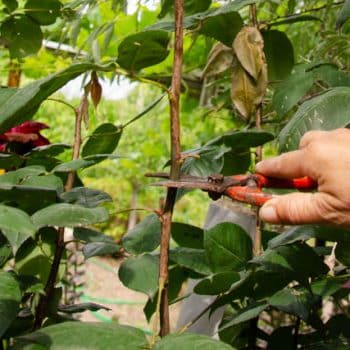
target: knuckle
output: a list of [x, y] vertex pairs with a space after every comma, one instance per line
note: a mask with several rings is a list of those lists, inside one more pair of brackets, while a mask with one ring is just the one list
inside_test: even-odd
[[301, 137], [299, 145], [300, 148], [303, 148], [315, 139], [318, 134], [319, 136], [319, 131], [311, 130], [313, 131], [308, 131]]

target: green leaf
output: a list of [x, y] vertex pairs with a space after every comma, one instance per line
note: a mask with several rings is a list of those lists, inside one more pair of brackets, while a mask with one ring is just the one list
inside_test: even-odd
[[291, 72], [294, 65], [294, 51], [293, 46], [291, 42], [285, 33], [277, 30], [262, 31], [264, 42], [264, 50], [268, 66], [268, 76], [270, 81], [281, 80], [285, 79]]
[[[58, 198], [57, 191], [52, 189], [38, 187], [18, 186], [13, 186], [5, 184], [4, 185], [0, 184], [0, 201], [6, 204], [15, 205], [30, 214], [51, 204], [58, 202]], [[33, 201], [33, 198], [40, 198], [40, 201]]]
[[331, 296], [341, 290], [344, 283], [345, 282], [341, 280], [336, 277], [334, 278], [330, 277], [326, 277], [322, 279], [311, 283], [311, 289], [313, 293], [314, 294], [322, 297], [322, 298], [326, 297]]
[[[188, 276], [185, 270], [180, 267], [177, 266], [169, 268], [169, 282], [168, 289], [169, 291], [168, 296], [170, 305], [178, 299], [178, 296], [182, 288], [183, 283], [187, 280]], [[143, 310], [148, 322], [150, 322], [152, 316], [156, 310], [158, 297], [158, 292], [151, 298], [149, 298]]]
[[336, 22], [336, 28], [339, 30], [343, 25], [350, 17], [350, 1], [348, 0], [346, 0], [341, 10], [338, 15]]
[[80, 205], [89, 208], [94, 208], [102, 204], [107, 202], [111, 202], [112, 200], [111, 196], [105, 192], [98, 190], [88, 188], [84, 187], [76, 187], [71, 190], [67, 192], [61, 193], [60, 197], [63, 201], [67, 203]]
[[[318, 96], [307, 101], [301, 105], [294, 116], [282, 130], [279, 136], [279, 143], [280, 151], [288, 151], [297, 149], [302, 135], [309, 130], [330, 130], [346, 126], [350, 121], [348, 114], [350, 103], [349, 97], [350, 93], [350, 87], [336, 87]], [[328, 118], [331, 114], [332, 118]]]
[[58, 177], [52, 174], [47, 174], [49, 175], [41, 176], [30, 176], [23, 180], [21, 183], [22, 186], [33, 187], [48, 189], [54, 190], [58, 192], [58, 193], [62, 193], [64, 190], [64, 186], [62, 180]]
[[[0, 153], [0, 169], [10, 170], [20, 167], [24, 162], [23, 158], [16, 154], [10, 154]], [[1, 92], [1, 87], [0, 90]]]
[[18, 15], [9, 17], [2, 22], [0, 26], [0, 34], [2, 39], [6, 41], [9, 49], [11, 58], [22, 58], [31, 54], [37, 53], [41, 47], [43, 36], [40, 26], [30, 18], [25, 15]]
[[207, 18], [203, 23], [200, 32], [202, 34], [220, 41], [231, 48], [234, 39], [242, 27], [244, 22], [238, 12], [229, 12]]
[[120, 251], [121, 247], [121, 246], [114, 242], [93, 242], [85, 245], [82, 250], [85, 259], [88, 259], [95, 256], [100, 256], [111, 255], [116, 253]]
[[131, 350], [139, 350], [145, 347], [147, 343], [144, 333], [139, 329], [128, 326], [124, 326], [116, 324], [97, 323], [89, 322], [66, 322], [42, 328], [38, 331], [16, 339], [15, 343], [14, 350], [38, 349], [42, 350], [55, 349], [76, 350], [74, 349], [101, 350], [109, 349], [122, 350], [126, 349]]
[[140, 32], [126, 37], [120, 44], [118, 48], [118, 57], [117, 61], [122, 68], [132, 71], [137, 71], [143, 68], [151, 66], [159, 63], [166, 59], [169, 53], [168, 47], [169, 41], [169, 36], [168, 32], [160, 30], [148, 30], [150, 31]]
[[0, 338], [9, 327], [14, 319], [16, 318], [22, 296], [21, 295], [20, 287], [14, 276], [8, 272], [0, 271]]
[[82, 157], [85, 158], [89, 156], [100, 154], [109, 154], [113, 153], [116, 148], [117, 147], [122, 134], [122, 129], [110, 123], [105, 123], [96, 128], [88, 139], [83, 147], [82, 152]]
[[252, 241], [248, 234], [239, 226], [235, 224], [226, 222], [228, 223], [222, 223], [205, 232], [204, 237], [204, 245], [209, 264], [213, 272], [223, 272], [242, 268], [252, 256]]
[[1, 232], [0, 235], [0, 268], [2, 268], [5, 264], [12, 256], [12, 248], [9, 242], [6, 238]]
[[88, 243], [98, 242], [111, 243], [115, 243], [114, 239], [110, 236], [108, 236], [98, 231], [89, 228], [81, 227], [75, 227], [73, 233], [74, 238]]
[[307, 321], [309, 317], [312, 310], [314, 304], [320, 300], [314, 297], [310, 292], [305, 289], [299, 290], [291, 288], [285, 288], [274, 295], [268, 299], [268, 303], [273, 307], [281, 311], [299, 316], [299, 317], [305, 321]]
[[197, 227], [187, 224], [174, 222], [172, 225], [172, 229], [171, 234], [173, 239], [179, 246], [184, 247], [196, 249], [203, 249], [203, 242], [204, 234], [203, 230]]
[[[57, 231], [52, 228], [46, 228], [39, 231], [40, 243], [39, 245], [36, 240], [30, 239], [26, 240], [19, 248], [15, 256], [15, 263], [16, 271], [21, 275], [28, 275], [36, 277], [41, 280], [39, 281], [45, 285], [51, 270], [52, 260], [56, 249]], [[65, 270], [65, 266], [61, 265], [59, 275], [60, 277]]]
[[251, 304], [244, 308], [240, 310], [235, 314], [234, 314], [232, 319], [223, 326], [220, 330], [220, 331], [224, 329], [228, 328], [234, 325], [240, 324], [240, 323], [248, 321], [255, 318], [259, 316], [261, 312], [268, 308], [269, 305], [264, 301], [260, 301], [262, 302], [258, 302]]
[[154, 350], [170, 350], [189, 349], [212, 350], [233, 350], [234, 348], [229, 345], [206, 336], [197, 334], [185, 333], [179, 334], [172, 334], [167, 336], [163, 338], [154, 346]]
[[294, 14], [292, 15], [290, 15], [284, 19], [278, 20], [275, 22], [269, 23], [269, 27], [273, 27], [281, 25], [290, 24], [301, 22], [310, 21], [321, 21], [319, 22], [323, 21], [318, 17], [310, 15], [306, 15]]
[[129, 253], [134, 254], [140, 254], [144, 253], [151, 252], [157, 248], [160, 244], [161, 228], [161, 223], [159, 218], [156, 214], [151, 214], [144, 219], [132, 229], [126, 233], [122, 240], [122, 245]]
[[56, 18], [60, 16], [60, 13], [62, 5], [59, 0], [48, 0], [44, 1], [40, 0], [27, 0], [25, 7], [24, 6], [27, 16], [28, 16], [41, 25], [48, 25], [53, 24], [56, 20]]
[[12, 12], [18, 8], [18, 4], [17, 0], [2, 0], [2, 2], [7, 8], [10, 12]]
[[104, 208], [87, 208], [77, 205], [68, 204], [64, 203], [54, 204], [50, 206], [38, 211], [32, 216], [32, 220], [35, 226], [39, 228], [47, 226], [70, 227], [82, 226], [107, 221], [108, 219], [108, 211]]
[[45, 174], [45, 168], [41, 166], [26, 166], [28, 167], [21, 168], [17, 170], [8, 172], [0, 176], [0, 185], [18, 185], [22, 183], [23, 181], [32, 176], [37, 176]]
[[[201, 12], [206, 10], [210, 7], [212, 0], [186, 0], [186, 2], [184, 2], [184, 11], [186, 15]], [[162, 0], [162, 5], [160, 15], [159, 13], [158, 18], [162, 18], [166, 16], [168, 13], [173, 11], [173, 1], [171, 0]]]
[[72, 304], [68, 305], [59, 305], [58, 307], [58, 311], [63, 313], [72, 314], [79, 313], [87, 311], [96, 311], [103, 310], [110, 311], [111, 309], [102, 305], [101, 305], [94, 303], [89, 302], [89, 303]]
[[176, 248], [170, 250], [170, 260], [181, 266], [203, 275], [207, 275], [211, 274], [210, 268], [208, 264], [207, 258], [204, 250], [187, 248]]
[[105, 66], [88, 63], [78, 63], [80, 64], [75, 64], [66, 69], [42, 79], [36, 81], [20, 89], [2, 88], [0, 90], [0, 133], [3, 133], [12, 127], [32, 117], [43, 101], [53, 93], [58, 90], [68, 82], [86, 71], [92, 70], [101, 71], [99, 70], [108, 71], [114, 69], [114, 65], [110, 64]]
[[63, 143], [53, 143], [55, 144], [51, 144], [43, 146], [36, 147], [26, 154], [26, 156], [31, 157], [37, 157], [41, 158], [46, 157], [54, 157], [66, 151], [66, 150], [71, 148], [71, 145]]
[[120, 267], [118, 273], [119, 278], [122, 283], [127, 287], [133, 290], [138, 291], [147, 295], [151, 297], [155, 294], [158, 288], [159, 261], [158, 257], [147, 254], [135, 257], [130, 257], [123, 262]]
[[78, 159], [74, 160], [72, 160], [58, 165], [52, 169], [52, 172], [57, 173], [64, 172], [62, 173], [74, 172], [78, 170], [83, 169], [95, 164], [96, 162], [92, 160]]
[[207, 295], [215, 295], [223, 293], [228, 291], [232, 285], [234, 283], [240, 280], [240, 275], [235, 272], [222, 272], [224, 273], [219, 273], [208, 277], [208, 278], [202, 280], [194, 287], [194, 291], [196, 294]]
[[303, 71], [291, 75], [278, 85], [276, 89], [273, 97], [272, 104], [278, 115], [278, 116], [282, 117], [297, 104], [300, 99], [310, 90], [313, 84], [313, 76], [311, 73], [307, 73]]
[[315, 81], [321, 81], [325, 83], [330, 87], [345, 86], [350, 86], [350, 76], [346, 73], [340, 70], [339, 69], [336, 65], [328, 63], [324, 63], [326, 64], [320, 64], [320, 65], [313, 68], [312, 71], [314, 78]]
[[337, 259], [338, 260], [343, 264], [346, 266], [350, 266], [350, 242], [338, 242], [335, 250], [335, 254]]
[[262, 266], [267, 271], [278, 273], [281, 275], [281, 278], [287, 278], [288, 276], [306, 285], [309, 277], [316, 277], [320, 275], [328, 273], [328, 267], [323, 262], [322, 258], [317, 255], [311, 247], [303, 243], [295, 243], [290, 245], [278, 247], [274, 249], [267, 249], [261, 256], [253, 258], [252, 262]]
[[268, 247], [273, 249], [279, 246], [289, 244], [300, 241], [306, 241], [313, 238], [316, 239], [320, 239], [326, 241], [341, 241], [350, 242], [350, 231], [348, 230], [336, 227], [332, 227], [312, 225], [305, 225], [301, 226], [297, 226], [290, 229], [270, 240], [268, 244]]
[[31, 219], [29, 215], [23, 211], [19, 209], [7, 206], [0, 204], [0, 228], [11, 244], [14, 242], [15, 246], [30, 237], [34, 236], [37, 230]]

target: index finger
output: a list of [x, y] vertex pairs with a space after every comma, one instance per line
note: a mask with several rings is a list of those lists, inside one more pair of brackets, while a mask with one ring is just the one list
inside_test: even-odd
[[260, 162], [256, 165], [256, 172], [263, 174], [263, 175], [281, 178], [285, 178], [289, 179], [306, 176], [311, 176], [308, 174], [307, 163], [305, 160], [305, 153], [303, 149], [299, 150], [293, 151], [285, 153], [279, 156], [264, 160]]

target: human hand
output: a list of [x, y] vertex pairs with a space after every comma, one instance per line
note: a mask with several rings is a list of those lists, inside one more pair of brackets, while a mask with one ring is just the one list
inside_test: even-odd
[[318, 182], [318, 192], [312, 193], [293, 193], [285, 195], [276, 196], [265, 204], [260, 210], [261, 219], [268, 222], [278, 224], [309, 224], [314, 223], [333, 224], [345, 227], [350, 227], [350, 129], [337, 129], [333, 131], [309, 131], [302, 137], [298, 150], [286, 153], [279, 156], [265, 160], [257, 164], [255, 171], [264, 175], [282, 178], [294, 178], [308, 176]]

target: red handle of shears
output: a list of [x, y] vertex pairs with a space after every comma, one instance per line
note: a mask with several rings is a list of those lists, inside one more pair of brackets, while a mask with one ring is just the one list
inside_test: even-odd
[[293, 179], [282, 179], [270, 177], [266, 177], [260, 174], [254, 174], [254, 180], [258, 187], [240, 186], [235, 186], [229, 187], [225, 190], [224, 194], [234, 200], [257, 206], [261, 206], [265, 204], [268, 200], [272, 199], [272, 195], [268, 193], [265, 193], [260, 189], [265, 188], [288, 189], [295, 189], [303, 191], [308, 190], [312, 190], [317, 188], [317, 182], [312, 179], [308, 177], [297, 178]]

